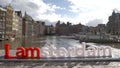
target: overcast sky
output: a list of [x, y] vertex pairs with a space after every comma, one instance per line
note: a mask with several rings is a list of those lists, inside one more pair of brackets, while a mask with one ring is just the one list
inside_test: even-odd
[[55, 22], [59, 20], [66, 22], [66, 21], [70, 21], [72, 23], [76, 24], [80, 22], [85, 25], [86, 24], [92, 26], [94, 26], [98, 24], [99, 23], [105, 23], [103, 24], [107, 23], [108, 19], [108, 18], [111, 14], [114, 8], [115, 9], [120, 10], [120, 0], [0, 0], [0, 5], [4, 5], [3, 6], [10, 4], [15, 8], [13, 9], [24, 11], [22, 12], [27, 11], [28, 14], [32, 16], [35, 20], [44, 20], [48, 22], [48, 21], [51, 22]]

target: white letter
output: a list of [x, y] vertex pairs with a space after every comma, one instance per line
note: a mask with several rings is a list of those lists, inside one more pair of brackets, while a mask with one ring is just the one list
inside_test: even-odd
[[41, 57], [49, 57], [49, 48], [47, 47], [43, 47], [41, 50]]
[[53, 57], [57, 57], [57, 48], [54, 46], [50, 46], [50, 56]]
[[84, 57], [84, 48], [78, 47], [76, 49], [76, 57]]
[[60, 47], [58, 51], [58, 56], [61, 57], [68, 57], [68, 50], [67, 52], [66, 48], [62, 47]]
[[68, 57], [75, 57], [76, 56], [75, 53], [75, 47], [68, 47]]
[[88, 57], [95, 57], [95, 50], [96, 52], [95, 47], [88, 47], [87, 50], [88, 48], [88, 52], [87, 53]]

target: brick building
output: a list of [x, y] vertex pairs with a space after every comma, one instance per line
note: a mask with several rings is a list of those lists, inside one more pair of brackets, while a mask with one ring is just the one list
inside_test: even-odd
[[72, 25], [71, 23], [67, 22], [67, 24], [63, 23], [61, 24], [59, 20], [56, 24], [56, 28], [55, 28], [57, 36], [58, 35], [69, 35], [78, 33], [82, 31], [82, 26], [84, 26], [80, 24]]

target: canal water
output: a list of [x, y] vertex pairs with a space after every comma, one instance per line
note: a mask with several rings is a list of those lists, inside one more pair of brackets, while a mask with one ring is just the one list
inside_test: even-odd
[[[12, 40], [0, 41], [0, 46], [1, 44], [0, 49], [4, 49], [4, 44], [6, 43], [10, 43], [11, 45], [11, 49], [16, 49], [18, 47], [41, 47], [49, 45], [53, 45], [57, 47], [64, 47], [75, 46], [79, 46], [80, 44], [78, 40], [70, 39], [66, 38], [68, 37], [56, 36], [46, 36], [42, 37], [36, 37], [22, 38], [13, 40], [11, 39]], [[111, 46], [113, 48], [120, 49], [120, 43], [116, 43], [104, 44], [95, 44], [94, 42], [95, 45], [99, 46], [103, 45], [101, 46]], [[89, 43], [89, 44], [93, 44], [94, 43]]]
[[80, 44], [78, 40], [64, 38], [59, 36], [46, 36], [42, 37], [38, 37], [40, 38], [36, 37], [38, 38], [34, 37], [24, 38], [12, 40], [0, 41], [0, 46], [1, 44], [0, 49], [4, 49], [4, 44], [6, 43], [10, 43], [11, 45], [11, 49], [15, 49], [19, 47], [42, 47], [46, 46], [53, 45], [57, 47], [66, 47], [66, 48], [70, 46], [77, 45], [79, 45]]

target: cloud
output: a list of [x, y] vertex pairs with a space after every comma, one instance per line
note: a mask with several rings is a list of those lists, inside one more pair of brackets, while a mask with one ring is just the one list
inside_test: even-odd
[[31, 6], [31, 9], [39, 9], [38, 5], [37, 5], [34, 3], [30, 2], [27, 4], [30, 8]]
[[75, 24], [80, 22], [85, 25], [86, 24], [90, 22], [95, 20], [99, 22], [100, 21], [95, 19], [100, 19], [102, 23], [107, 23], [108, 19], [108, 18], [111, 14], [113, 9], [115, 8], [119, 10], [120, 10], [120, 3], [119, 5], [120, 1], [118, 0], [65, 0], [61, 1], [61, 0], [58, 1], [54, 0], [50, 1], [46, 0], [0, 0], [0, 5], [5, 5], [12, 4], [12, 5], [16, 10], [20, 10], [24, 13], [26, 10], [28, 14], [32, 16], [35, 20], [48, 20], [50, 22], [54, 22], [60, 20], [65, 22], [69, 21]]
[[[60, 9], [61, 12], [67, 10], [65, 11], [69, 10], [67, 9], [66, 8], [62, 6], [62, 7], [55, 5], [57, 4], [46, 3], [42, 0], [12, 0], [10, 3], [13, 7], [15, 10], [21, 10], [23, 13], [23, 15], [25, 11], [30, 15], [36, 20], [46, 20], [44, 21], [48, 20], [50, 22], [55, 22], [59, 20], [66, 22], [69, 21], [74, 22], [74, 18], [72, 18], [69, 16], [73, 14], [68, 13], [70, 12], [63, 12], [63, 14], [59, 13], [57, 13]], [[0, 1], [1, 3], [1, 0]], [[4, 2], [5, 4], [5, 1]]]
[[0, 0], [0, 5], [5, 6], [11, 3], [12, 0]]
[[98, 25], [99, 24], [104, 24], [102, 22], [104, 21], [100, 19], [95, 19], [91, 21], [90, 21], [85, 25], [90, 26], [94, 26], [94, 27]]
[[104, 20], [101, 22], [105, 24], [106, 22], [107, 24], [108, 18], [111, 14], [114, 8], [118, 8], [116, 9], [120, 10], [120, 3], [119, 5], [120, 1], [118, 0], [67, 0], [73, 5], [69, 6], [71, 7], [70, 11], [75, 12], [79, 12], [80, 11], [82, 12], [78, 13], [78, 16], [76, 20], [80, 20], [83, 24], [85, 24], [92, 20], [99, 19]]
[[44, 0], [23, 0], [25, 1], [19, 0], [13, 0], [15, 1], [11, 2], [12, 6], [17, 10], [21, 10], [21, 11], [25, 12], [25, 11], [30, 15], [36, 20], [49, 20], [51, 22], [55, 22], [57, 20], [61, 19], [62, 15], [58, 14], [55, 13], [56, 9], [60, 9], [63, 10], [66, 8], [62, 8], [58, 6], [50, 4], [51, 3], [47, 4], [42, 1]]

